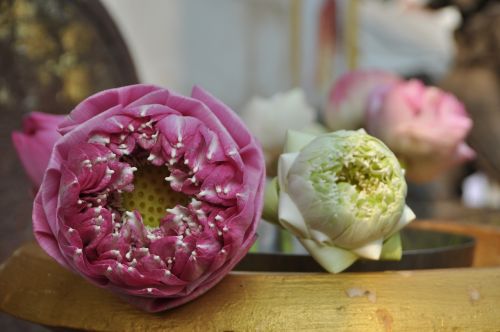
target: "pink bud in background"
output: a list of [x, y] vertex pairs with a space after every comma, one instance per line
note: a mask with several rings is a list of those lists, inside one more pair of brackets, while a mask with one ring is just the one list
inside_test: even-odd
[[366, 117], [366, 128], [369, 133], [383, 140], [394, 152], [403, 163], [409, 179], [415, 182], [422, 182], [432, 180], [450, 168], [475, 157], [474, 151], [465, 143], [465, 139], [472, 126], [472, 121], [467, 114], [462, 103], [451, 94], [445, 92], [435, 87], [428, 87], [416, 79], [408, 81], [401, 82], [391, 87], [382, 87], [373, 90], [368, 103]]
[[28, 175], [36, 188], [40, 186], [45, 171], [47, 167], [52, 149], [56, 142], [61, 136], [57, 131], [58, 125], [64, 120], [65, 116], [59, 115], [54, 115], [37, 112], [32, 112], [25, 117], [23, 121], [23, 132], [12, 132], [12, 140], [18, 155]]
[[327, 127], [332, 130], [339, 130], [344, 129], [349, 130], [358, 129], [363, 127], [367, 102], [370, 95], [374, 88], [394, 84], [401, 80], [398, 76], [386, 71], [380, 70], [358, 70], [349, 72], [343, 75], [336, 81], [331, 90], [324, 110], [324, 117]]

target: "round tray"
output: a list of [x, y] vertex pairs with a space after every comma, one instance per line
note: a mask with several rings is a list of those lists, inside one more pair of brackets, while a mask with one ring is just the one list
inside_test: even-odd
[[[442, 232], [406, 228], [401, 233], [404, 251], [401, 261], [382, 261], [360, 260], [347, 269], [348, 272], [361, 272], [393, 270], [436, 269], [445, 268], [468, 267], [472, 265], [474, 253], [475, 241], [473, 237]], [[238, 271], [281, 272], [324, 272], [325, 270], [309, 255], [286, 254], [275, 252], [268, 252], [264, 253], [248, 253], [234, 269]]]

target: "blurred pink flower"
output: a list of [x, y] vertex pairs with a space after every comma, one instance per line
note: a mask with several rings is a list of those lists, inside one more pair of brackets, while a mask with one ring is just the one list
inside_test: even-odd
[[[233, 111], [200, 88], [194, 87], [191, 97], [185, 97], [165, 89], [149, 85], [136, 85], [104, 91], [90, 97], [77, 106], [59, 127], [62, 136], [56, 143], [34, 205], [33, 222], [35, 236], [44, 250], [61, 264], [75, 271], [94, 283], [122, 294], [131, 302], [146, 310], [155, 312], [180, 305], [202, 294], [222, 279], [246, 253], [255, 240], [255, 232], [262, 210], [265, 173], [264, 160], [259, 146]], [[26, 150], [20, 149], [24, 161]]]
[[416, 182], [422, 182], [431, 180], [453, 166], [474, 158], [475, 153], [464, 141], [472, 125], [472, 121], [468, 116], [462, 103], [457, 100], [454, 96], [435, 87], [428, 87], [417, 80], [410, 80], [395, 84], [383, 85], [373, 89], [367, 103], [366, 128], [369, 133], [383, 140], [404, 164], [409, 179]]
[[12, 140], [15, 148], [28, 175], [37, 189], [40, 185], [45, 171], [47, 167], [52, 149], [55, 143], [61, 136], [56, 130], [59, 124], [64, 120], [65, 116], [59, 115], [54, 115], [37, 112], [32, 112], [25, 117], [23, 121], [23, 132], [12, 132]]
[[327, 127], [332, 130], [340, 130], [342, 129], [351, 130], [363, 128], [366, 108], [366, 102], [373, 89], [382, 85], [397, 83], [400, 79], [397, 75], [381, 70], [358, 70], [349, 72], [341, 76], [333, 85], [328, 98], [324, 111], [324, 117]]

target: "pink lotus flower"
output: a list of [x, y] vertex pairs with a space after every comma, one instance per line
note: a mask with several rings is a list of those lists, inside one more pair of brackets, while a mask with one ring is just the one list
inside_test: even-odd
[[180, 305], [204, 293], [222, 279], [246, 253], [254, 241], [256, 228], [261, 214], [265, 173], [263, 156], [259, 147], [237, 116], [227, 106], [196, 86], [190, 98], [152, 85], [135, 85], [105, 91], [90, 97], [77, 106], [59, 127], [62, 136], [54, 147], [47, 170], [34, 204], [33, 221], [35, 236], [44, 250], [61, 264], [75, 271], [94, 283], [125, 295], [128, 300], [146, 310], [156, 312]]
[[381, 85], [392, 84], [397, 82], [401, 79], [396, 75], [382, 70], [360, 70], [346, 73], [338, 79], [332, 87], [324, 111], [324, 116], [325, 122], [329, 129], [334, 130], [346, 129], [351, 130], [362, 128], [364, 123], [366, 107], [366, 102], [373, 89]]
[[12, 133], [12, 140], [23, 165], [28, 175], [37, 189], [40, 186], [43, 176], [48, 164], [51, 151], [55, 143], [61, 136], [56, 129], [66, 116], [46, 114], [38, 112], [33, 112], [23, 119], [23, 132], [16, 132]]
[[391, 85], [382, 85], [372, 91], [368, 101], [366, 123], [367, 131], [373, 135], [383, 140], [394, 152], [403, 163], [407, 171], [407, 176], [411, 181], [420, 182], [431, 180], [446, 170], [453, 166], [474, 158], [475, 153], [464, 141], [472, 125], [472, 121], [468, 116], [463, 105], [452, 95], [434, 87], [427, 87], [417, 80], [410, 80]]

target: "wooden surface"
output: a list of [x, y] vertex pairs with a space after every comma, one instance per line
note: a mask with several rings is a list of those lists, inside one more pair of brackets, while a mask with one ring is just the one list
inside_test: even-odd
[[11, 258], [0, 267], [0, 310], [23, 319], [50, 326], [101, 331], [146, 331], [164, 329], [169, 331], [214, 330], [224, 331], [273, 330], [412, 331], [500, 331], [500, 268], [460, 269], [372, 273], [348, 273], [336, 275], [320, 274], [271, 274], [233, 273], [226, 277], [220, 284], [198, 299], [179, 308], [160, 314], [146, 314], [123, 302], [107, 291], [94, 287], [79, 277], [63, 269], [42, 252], [36, 244], [29, 243], [17, 250]]
[[422, 221], [418, 221], [410, 224], [412, 228], [439, 231], [467, 235], [474, 237], [476, 241], [473, 264], [474, 267], [500, 266], [500, 226], [492, 224], [484, 224], [468, 222], [449, 221], [437, 220], [430, 220]]

